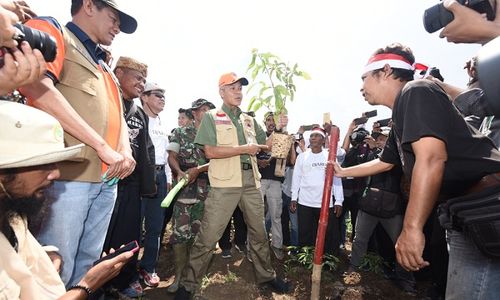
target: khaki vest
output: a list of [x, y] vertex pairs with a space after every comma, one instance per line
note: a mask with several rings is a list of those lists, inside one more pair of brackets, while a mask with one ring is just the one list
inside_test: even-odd
[[[210, 159], [208, 174], [211, 187], [223, 188], [230, 187], [242, 187], [242, 169], [240, 156], [236, 155], [229, 158], [215, 159]], [[209, 111], [213, 116], [215, 123], [217, 142], [217, 146], [222, 147], [230, 147], [239, 145], [236, 126], [232, 122], [228, 115], [222, 109]], [[240, 119], [243, 125], [246, 143], [256, 143], [256, 136], [253, 118], [244, 113], [240, 113]], [[260, 180], [261, 176], [258, 170], [257, 160], [255, 156], [250, 156], [251, 160], [252, 169], [255, 181], [256, 188], [260, 188]]]
[[[105, 137], [108, 127], [108, 111], [110, 103], [109, 95], [106, 84], [104, 72], [93, 60], [83, 45], [72, 32], [63, 27], [63, 31], [65, 52], [64, 64], [56, 87], [65, 97], [69, 103], [76, 111], [100, 136]], [[77, 157], [69, 161], [59, 163], [61, 175], [60, 180], [71, 180], [89, 182], [101, 182], [102, 168], [102, 163], [94, 149], [86, 145]], [[121, 119], [120, 122], [120, 132], [126, 126], [123, 119], [123, 106], [121, 102], [121, 96], [119, 93], [118, 83], [115, 81], [120, 103], [119, 107]], [[82, 142], [65, 132], [65, 142], [68, 147]], [[111, 73], [108, 67], [108, 73]]]

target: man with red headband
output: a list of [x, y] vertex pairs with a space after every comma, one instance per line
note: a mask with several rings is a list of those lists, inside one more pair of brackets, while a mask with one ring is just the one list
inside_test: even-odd
[[[416, 271], [429, 265], [422, 257], [425, 241], [423, 231], [423, 227], [436, 205], [444, 202], [453, 197], [474, 193], [471, 189], [484, 190], [488, 184], [493, 187], [500, 186], [500, 181], [494, 179], [494, 173], [500, 172], [500, 153], [496, 148], [492, 141], [468, 125], [452, 104], [447, 95], [436, 83], [426, 80], [413, 80], [413, 71], [414, 57], [410, 48], [396, 43], [377, 50], [366, 66], [362, 77], [363, 83], [361, 91], [366, 101], [373, 105], [383, 105], [392, 109], [393, 128], [380, 158], [354, 167], [342, 168], [335, 164], [336, 176], [367, 176], [390, 170], [395, 166], [402, 167], [405, 176], [410, 182], [409, 200], [402, 231], [396, 244], [397, 261], [407, 270]], [[500, 290], [500, 260], [485, 256], [476, 246], [471, 237], [454, 228], [447, 230], [450, 259], [448, 273], [446, 299], [498, 299]], [[481, 186], [484, 181], [487, 185]]]

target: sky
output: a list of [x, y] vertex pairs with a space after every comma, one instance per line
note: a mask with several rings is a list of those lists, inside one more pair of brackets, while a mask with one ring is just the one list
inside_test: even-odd
[[[294, 101], [287, 103], [289, 115], [289, 133], [295, 132], [300, 125], [322, 122], [323, 112], [330, 112], [333, 123], [341, 128], [340, 141], [349, 123], [363, 112], [378, 109], [378, 115], [374, 120], [390, 117], [389, 109], [381, 106], [373, 107], [366, 103], [360, 93], [362, 70], [371, 54], [377, 49], [393, 42], [400, 42], [412, 48], [417, 61], [426, 65], [438, 67], [446, 82], [463, 87], [468, 82], [463, 64], [478, 51], [479, 45], [453, 44], [439, 38], [438, 33], [430, 34], [425, 31], [422, 22], [423, 11], [439, 2], [435, 0], [372, 0], [349, 1], [315, 0], [255, 0], [251, 1], [233, 0], [152, 0], [132, 1], [116, 0], [123, 9], [138, 20], [138, 30], [130, 35], [121, 33], [115, 39], [111, 48], [116, 61], [120, 55], [132, 57], [148, 65], [148, 81], [156, 82], [166, 90], [166, 106], [161, 116], [170, 130], [177, 126], [177, 111], [179, 107], [187, 108], [197, 98], [206, 98], [217, 106], [222, 105], [217, 84], [221, 74], [234, 71], [239, 75], [250, 77], [246, 72], [253, 48], [276, 54], [285, 62], [298, 63], [299, 67], [311, 75], [311, 80], [296, 79], [297, 92]], [[70, 20], [70, 0], [28, 0], [29, 5], [41, 16], [53, 16], [63, 24]], [[244, 91], [244, 99], [241, 108], [245, 110], [252, 95]], [[265, 108], [257, 112], [258, 121], [262, 121]], [[371, 130], [371, 120], [366, 127]]]

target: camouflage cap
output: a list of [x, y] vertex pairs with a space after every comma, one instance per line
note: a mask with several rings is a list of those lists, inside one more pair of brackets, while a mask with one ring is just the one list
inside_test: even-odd
[[192, 102], [191, 110], [192, 109], [197, 109], [203, 106], [204, 105], [208, 105], [210, 109], [214, 109], [215, 107], [215, 105], [207, 100], [202, 98], [201, 98]]
[[138, 71], [139, 72], [145, 77], [147, 77], [147, 70], [148, 66], [145, 64], [140, 62], [135, 59], [129, 57], [121, 56], [118, 60], [116, 64], [115, 69], [118, 68], [126, 68]]

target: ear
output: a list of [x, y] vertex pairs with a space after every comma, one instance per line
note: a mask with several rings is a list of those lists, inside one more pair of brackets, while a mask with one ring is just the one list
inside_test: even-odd
[[223, 88], [221, 88], [223, 87], [219, 88], [219, 94], [223, 100], [224, 97], [223, 96]]
[[124, 70], [122, 68], [118, 67], [119, 68], [116, 68], [114, 72], [116, 77], [119, 79], [123, 79], [122, 78], [124, 74]]
[[386, 77], [390, 77], [392, 74], [392, 70], [389, 64], [385, 64], [383, 70], [385, 78]]
[[95, 8], [94, 4], [92, 0], [83, 0], [82, 8], [86, 15], [92, 16], [94, 14]]

